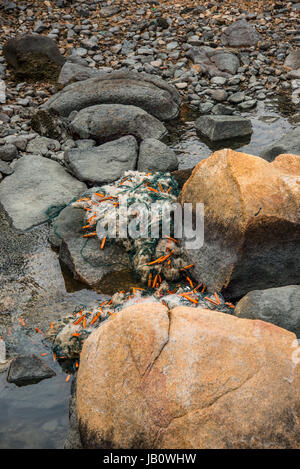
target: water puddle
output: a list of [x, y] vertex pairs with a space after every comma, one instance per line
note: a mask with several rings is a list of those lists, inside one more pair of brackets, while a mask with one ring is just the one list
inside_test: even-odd
[[179, 169], [186, 169], [194, 167], [198, 162], [210, 156], [212, 152], [225, 147], [232, 148], [239, 151], [259, 156], [262, 150], [285, 134], [294, 127], [290, 121], [291, 105], [282, 98], [277, 98], [270, 101], [258, 101], [257, 107], [253, 111], [240, 114], [251, 119], [253, 128], [253, 133], [250, 138], [239, 141], [235, 140], [221, 143], [211, 143], [204, 138], [198, 136], [195, 129], [194, 122], [200, 114], [184, 108], [179, 119], [168, 124], [169, 134], [165, 140], [175, 151], [179, 160]]

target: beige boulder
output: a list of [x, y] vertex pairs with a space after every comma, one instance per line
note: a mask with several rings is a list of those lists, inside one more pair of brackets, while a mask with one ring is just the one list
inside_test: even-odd
[[129, 307], [111, 318], [89, 336], [83, 347], [77, 383], [77, 406], [81, 438], [85, 448], [150, 448], [154, 449], [237, 448], [300, 448], [300, 379], [299, 366], [292, 360], [295, 344], [295, 334], [273, 325], [257, 320], [240, 319], [234, 316], [198, 308], [178, 307], [170, 311], [162, 305], [153, 303]]
[[181, 203], [192, 203], [194, 211], [197, 203], [204, 203], [204, 245], [187, 251], [190, 263], [195, 264], [194, 275], [212, 291], [224, 290], [229, 297], [239, 297], [251, 290], [268, 288], [300, 283], [300, 156], [287, 154], [279, 155], [271, 164], [262, 158], [226, 149], [214, 152], [208, 159], [197, 164], [191, 176], [184, 185], [179, 199]]

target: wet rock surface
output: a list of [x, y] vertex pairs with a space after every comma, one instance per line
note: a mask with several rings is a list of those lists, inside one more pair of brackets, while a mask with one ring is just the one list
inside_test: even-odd
[[285, 135], [280, 139], [272, 144], [268, 147], [263, 150], [260, 156], [268, 161], [272, 161], [277, 156], [281, 154], [288, 153], [292, 153], [300, 156], [300, 126]]
[[34, 355], [29, 355], [27, 356], [19, 356], [13, 359], [8, 370], [7, 381], [15, 384], [18, 386], [23, 386], [36, 383], [44, 379], [48, 379], [56, 375], [53, 370], [43, 363], [42, 359]]
[[206, 137], [212, 141], [219, 141], [236, 138], [241, 138], [246, 137], [252, 133], [252, 129], [251, 120], [236, 116], [221, 115], [213, 116], [205, 115], [207, 116], [201, 116], [195, 123], [196, 128], [198, 132]]

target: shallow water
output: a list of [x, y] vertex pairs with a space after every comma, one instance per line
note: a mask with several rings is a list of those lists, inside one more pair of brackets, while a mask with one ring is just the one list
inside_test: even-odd
[[[56, 373], [55, 377], [30, 386], [20, 387], [6, 382], [6, 372], [0, 373], [0, 448], [62, 448], [68, 431], [68, 402], [70, 394], [70, 381], [66, 382], [66, 374], [57, 363], [52, 361], [50, 346], [43, 342], [43, 335], [35, 332], [36, 327], [45, 332], [51, 322], [72, 312], [79, 303], [88, 306], [102, 300], [102, 295], [73, 280], [68, 272], [61, 269], [57, 253], [52, 250], [48, 242], [48, 226], [44, 225], [24, 234], [16, 234], [10, 227], [4, 213], [0, 211], [0, 334], [7, 343], [9, 357], [22, 353], [48, 354], [43, 358]], [[255, 110], [241, 115], [252, 118], [253, 132], [250, 141], [241, 143], [232, 142], [231, 147], [258, 156], [264, 148], [290, 130], [294, 126], [289, 120], [289, 106], [285, 101], [272, 99], [272, 101], [259, 102]], [[181, 119], [168, 124], [169, 134], [167, 141], [177, 153], [181, 169], [190, 168], [203, 159], [209, 156], [218, 146], [210, 146], [196, 135], [194, 122], [198, 115], [183, 107]], [[119, 289], [126, 289], [135, 282], [130, 273], [124, 271], [124, 275], [105, 279], [103, 293], [109, 294]], [[25, 321], [25, 327], [20, 325], [19, 316]]]
[[[259, 156], [262, 150], [285, 134], [294, 127], [289, 120], [288, 104], [277, 99], [266, 101], [258, 101], [257, 107], [250, 112], [240, 114], [252, 120], [253, 132], [248, 141], [238, 142], [235, 140], [226, 142], [226, 147], [232, 148], [239, 151]], [[186, 169], [194, 167], [198, 162], [210, 156], [212, 152], [224, 147], [224, 143], [218, 144], [210, 144], [205, 138], [197, 136], [194, 124], [195, 119], [200, 115], [196, 112], [188, 112], [186, 111], [182, 113], [181, 118], [169, 124], [168, 125], [169, 134], [165, 141], [175, 150], [179, 160], [179, 169]]]

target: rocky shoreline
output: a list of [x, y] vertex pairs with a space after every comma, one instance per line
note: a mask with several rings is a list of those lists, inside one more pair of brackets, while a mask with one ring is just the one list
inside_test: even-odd
[[[0, 376], [7, 372], [7, 382], [26, 387], [47, 378], [54, 382], [57, 373], [51, 367], [51, 354], [66, 371], [67, 384], [74, 374], [70, 407], [70, 432], [65, 448], [276, 448], [299, 448], [299, 367], [297, 338], [300, 333], [300, 130], [299, 125], [300, 69], [299, 2], [202, 2], [188, 1], [84, 2], [63, 0], [14, 3], [4, 0], [0, 6], [0, 195], [1, 217], [0, 250]], [[167, 238], [116, 241], [98, 233], [100, 223], [108, 223], [111, 210], [119, 208], [124, 194], [133, 202], [191, 205], [195, 213], [197, 203], [204, 204], [204, 245], [190, 250], [186, 239], [175, 239], [173, 231]], [[256, 106], [279, 96], [286, 96], [290, 130], [262, 148], [257, 156], [230, 149], [251, 141]], [[185, 109], [195, 116], [191, 124], [195, 137], [216, 150], [182, 170], [180, 156], [168, 139], [172, 125], [175, 129]], [[27, 346], [38, 338], [38, 348]], [[107, 392], [99, 396], [99, 386]]]

